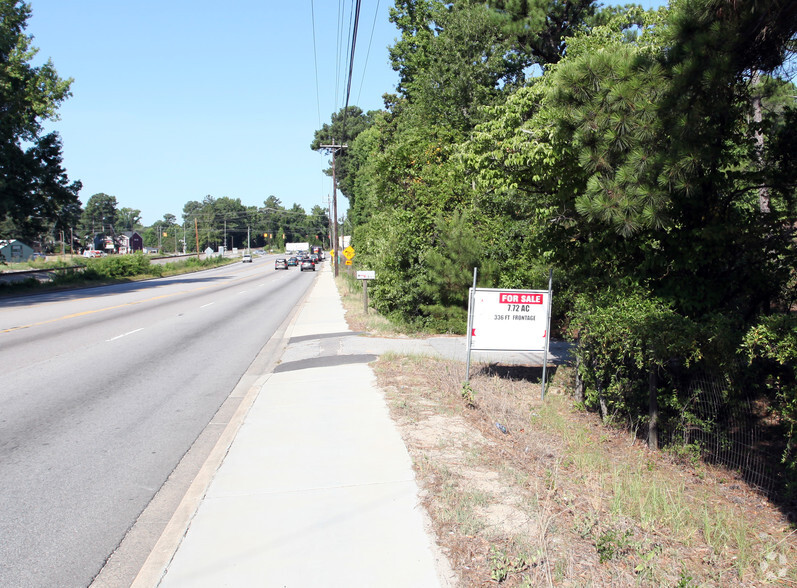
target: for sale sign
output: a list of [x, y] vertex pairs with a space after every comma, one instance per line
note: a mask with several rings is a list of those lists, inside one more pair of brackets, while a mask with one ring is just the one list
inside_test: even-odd
[[517, 351], [545, 351], [548, 334], [548, 325], [550, 302], [550, 291], [527, 290], [482, 289], [471, 289], [472, 308], [470, 310], [470, 350]]

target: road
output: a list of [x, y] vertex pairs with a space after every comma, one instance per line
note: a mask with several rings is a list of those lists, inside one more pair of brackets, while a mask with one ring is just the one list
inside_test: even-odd
[[87, 586], [239, 381], [259, 352], [311, 286], [315, 274], [274, 270], [272, 255], [249, 264], [241, 263], [193, 274], [129, 284], [0, 300], [0, 356], [2, 360], [0, 391], [0, 586]]

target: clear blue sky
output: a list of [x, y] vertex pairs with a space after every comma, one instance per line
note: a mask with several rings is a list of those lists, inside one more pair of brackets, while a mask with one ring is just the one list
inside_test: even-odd
[[[73, 78], [72, 95], [60, 108], [60, 121], [47, 125], [62, 136], [65, 167], [71, 180], [82, 180], [81, 200], [84, 205], [92, 194], [102, 192], [115, 196], [120, 207], [141, 209], [143, 224], [150, 225], [169, 213], [181, 218], [183, 204], [206, 196], [240, 198], [244, 205], [261, 205], [270, 194], [278, 197], [287, 208], [297, 202], [309, 212], [314, 205], [326, 206], [331, 193], [331, 180], [322, 173], [329, 159], [308, 149], [315, 130], [344, 104], [351, 2], [326, 0], [283, 2], [256, 0], [128, 0], [29, 0], [33, 13], [27, 31], [40, 51], [37, 61], [51, 58], [60, 76]], [[388, 63], [387, 49], [398, 35], [387, 16], [393, 0], [366, 0], [362, 1], [350, 103], [367, 110], [382, 108], [381, 94], [394, 91], [397, 78]], [[316, 85], [311, 9], [314, 13], [318, 81]], [[346, 208], [346, 198], [339, 197], [339, 213]], [[338, 26], [340, 5], [344, 11], [342, 28]], [[643, 5], [662, 5], [664, 1], [648, 0]]]

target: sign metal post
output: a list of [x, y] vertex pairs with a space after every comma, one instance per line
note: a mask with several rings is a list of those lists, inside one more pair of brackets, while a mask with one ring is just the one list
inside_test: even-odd
[[469, 382], [471, 355], [471, 343], [472, 327], [473, 307], [474, 295], [476, 287], [477, 277], [477, 268], [474, 266], [473, 275], [473, 286], [469, 292], [468, 316], [467, 327], [467, 337], [466, 341], [467, 349], [466, 374], [466, 382]]

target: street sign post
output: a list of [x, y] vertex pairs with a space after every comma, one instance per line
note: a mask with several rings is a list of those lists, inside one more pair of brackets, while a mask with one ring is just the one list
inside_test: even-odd
[[[356, 277], [358, 280], [362, 280], [363, 288], [363, 303], [364, 313], [368, 315], [368, 300], [367, 285], [368, 281], [376, 278], [375, 271], [371, 270], [361, 270], [356, 272]], [[352, 263], [349, 259], [346, 263]]]

